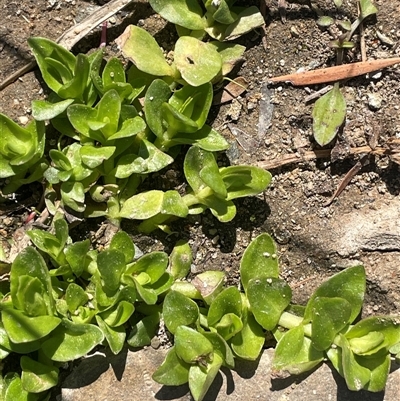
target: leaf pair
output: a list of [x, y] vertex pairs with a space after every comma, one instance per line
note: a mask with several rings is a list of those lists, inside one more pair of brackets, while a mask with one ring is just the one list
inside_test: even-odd
[[146, 30], [132, 25], [127, 27], [125, 31], [116, 41], [123, 53], [125, 57], [132, 61], [138, 70], [155, 77], [162, 77], [167, 80], [180, 81], [196, 87], [203, 85], [207, 83], [220, 80], [224, 74], [225, 75], [231, 71], [234, 65], [241, 57], [245, 49], [243, 46], [238, 45], [206, 43], [190, 36], [181, 36], [175, 44], [174, 55], [174, 63], [170, 64], [167, 62], [162, 51], [153, 37]]
[[47, 164], [41, 159], [44, 153], [45, 139], [45, 128], [44, 123], [36, 121], [29, 124], [27, 128], [23, 128], [4, 115], [0, 113], [0, 129], [2, 137], [0, 144], [0, 178], [8, 178], [9, 182], [2, 191], [5, 195], [17, 190], [21, 185], [30, 183], [40, 179]]
[[150, 4], [154, 10], [167, 20], [175, 24], [180, 36], [186, 35], [200, 37], [204, 36], [205, 32], [214, 38], [221, 41], [234, 39], [264, 24], [264, 20], [261, 14], [256, 7], [232, 7], [236, 0], [223, 0], [216, 2], [211, 0], [203, 1], [206, 12], [205, 14], [197, 0], [182, 1], [178, 0], [169, 1], [165, 0], [150, 0]]

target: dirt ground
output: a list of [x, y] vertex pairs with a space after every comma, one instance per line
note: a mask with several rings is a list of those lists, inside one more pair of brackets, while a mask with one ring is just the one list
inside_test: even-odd
[[[346, 266], [361, 263], [365, 265], [368, 276], [368, 293], [363, 314], [400, 313], [400, 233], [396, 223], [400, 206], [398, 195], [400, 191], [399, 166], [385, 157], [366, 157], [369, 163], [363, 167], [339, 197], [329, 206], [324, 206], [346, 174], [359, 161], [359, 156], [351, 156], [340, 150], [367, 145], [372, 135], [379, 135], [378, 146], [384, 146], [389, 138], [400, 137], [400, 114], [399, 110], [400, 78], [398, 67], [392, 67], [379, 72], [346, 81], [343, 90], [348, 106], [346, 121], [331, 157], [291, 164], [270, 170], [274, 177], [271, 185], [262, 196], [237, 201], [238, 215], [231, 223], [221, 224], [209, 213], [172, 224], [172, 229], [178, 233], [170, 236], [157, 232], [147, 237], [139, 236], [131, 222], [124, 222], [122, 228], [131, 233], [142, 251], [157, 249], [171, 250], [175, 242], [182, 237], [189, 238], [194, 254], [193, 274], [206, 269], [223, 269], [227, 274], [229, 283], [237, 283], [240, 258], [251, 239], [262, 232], [272, 233], [278, 245], [282, 275], [293, 288], [295, 301], [303, 304], [319, 283]], [[268, 78], [296, 71], [300, 68], [313, 69], [336, 65], [335, 51], [329, 47], [330, 41], [336, 38], [337, 30], [318, 28], [315, 7], [338, 20], [353, 20], [357, 17], [356, 0], [345, 0], [339, 12], [330, 0], [312, 0], [314, 9], [296, 4], [287, 5], [286, 23], [282, 23], [276, 1], [269, 0], [266, 24], [266, 42], [263, 46], [261, 31], [250, 33], [237, 41], [246, 46], [245, 61], [237, 72], [249, 82], [249, 90], [232, 103], [214, 107], [211, 114], [212, 124], [233, 144], [220, 163], [264, 165], [288, 155], [319, 149], [312, 136], [312, 102], [306, 103], [305, 98], [320, 89], [323, 85], [298, 88], [285, 84], [268, 85]], [[0, 0], [2, 19], [0, 27], [0, 81], [31, 59], [26, 41], [29, 36], [42, 36], [54, 39], [105, 2], [90, 0], [26, 0], [22, 2]], [[400, 56], [400, 1], [375, 0], [379, 11], [377, 17], [369, 18], [364, 27], [365, 46], [368, 60]], [[109, 21], [107, 54], [117, 51], [113, 41], [127, 25], [138, 23], [152, 33], [167, 52], [176, 38], [174, 28], [153, 13], [145, 1], [135, 1]], [[25, 75], [1, 92], [0, 111], [23, 123], [30, 118], [30, 101], [44, 97], [38, 70]], [[367, 231], [372, 236], [389, 236], [391, 241], [357, 246], [347, 250], [341, 249], [340, 239], [345, 237], [342, 228], [351, 220], [354, 237], [363, 236], [373, 214], [379, 221]], [[15, 212], [0, 214], [0, 236], [3, 241], [10, 239], [15, 229], [22, 226], [30, 208], [22, 208]], [[74, 228], [72, 235], [76, 238], [90, 237], [102, 242], [101, 220], [94, 220]], [[172, 167], [153, 178], [162, 185], [174, 187], [181, 177]], [[96, 29], [75, 47], [74, 51], [87, 51], [99, 45], [100, 30]], [[346, 53], [345, 63], [361, 61], [360, 38], [359, 33], [353, 38], [357, 47]], [[258, 1], [246, 2], [258, 5]]]

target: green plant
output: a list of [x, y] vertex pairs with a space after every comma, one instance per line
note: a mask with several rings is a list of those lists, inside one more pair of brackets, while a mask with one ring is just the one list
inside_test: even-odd
[[234, 39], [264, 24], [264, 20], [261, 14], [257, 8], [253, 6], [249, 7], [240, 7], [234, 6], [235, 0], [204, 0], [200, 2], [196, 0], [150, 0], [150, 3], [154, 10], [167, 20], [175, 24], [177, 31], [180, 36], [191, 36], [201, 38], [206, 34], [219, 41], [230, 40]]
[[155, 77], [162, 77], [169, 83], [173, 81], [180, 83], [185, 83], [197, 87], [210, 82], [217, 82], [230, 72], [238, 61], [241, 60], [245, 47], [237, 44], [214, 42], [203, 42], [196, 38], [189, 36], [181, 36], [175, 44], [173, 63], [167, 62], [162, 51], [153, 37], [146, 31], [139, 27], [131, 25], [127, 27], [125, 31], [116, 41], [125, 57], [134, 63], [135, 67], [142, 72]]
[[[320, 98], [315, 104], [312, 115], [313, 117], [313, 131], [314, 137], [319, 145], [324, 146], [331, 142], [335, 137], [339, 129], [342, 125], [346, 116], [346, 104], [345, 99], [339, 88], [339, 83], [337, 81], [331, 90]], [[337, 53], [337, 64], [342, 64], [344, 52], [345, 49], [354, 48], [354, 43], [350, 41], [354, 33], [365, 18], [377, 13], [376, 7], [372, 4], [371, 0], [360, 0], [360, 12], [358, 18], [351, 24], [344, 22], [338, 23], [345, 32], [338, 39], [331, 42], [330, 46], [336, 49]], [[335, 22], [333, 18], [322, 16], [317, 22], [318, 26], [325, 27], [330, 26]], [[335, 2], [336, 6], [340, 6], [340, 2]]]
[[[2, 285], [1, 302], [0, 342], [1, 360], [12, 352], [24, 355], [21, 359], [22, 376], [10, 373], [3, 378], [3, 400], [14, 400], [29, 399], [44, 399], [43, 392], [57, 384], [59, 367], [64, 363], [82, 357], [99, 344], [107, 344], [113, 353], [119, 353], [127, 339], [131, 345], [140, 346], [153, 336], [158, 325], [160, 314], [159, 297], [168, 290], [173, 281], [173, 276], [167, 272], [168, 265], [174, 271], [180, 271], [185, 264], [181, 260], [182, 253], [188, 253], [184, 243], [180, 243], [170, 260], [164, 252], [152, 252], [134, 260], [135, 247], [128, 235], [122, 232], [115, 234], [108, 248], [101, 251], [91, 250], [89, 240], [72, 243], [68, 236], [68, 226], [64, 219], [57, 217], [54, 223], [54, 234], [35, 229], [28, 231], [28, 235], [40, 253], [34, 247], [27, 247], [19, 254], [11, 266], [9, 286]], [[16, 395], [16, 387], [21, 394]]]
[[275, 245], [269, 235], [263, 233], [251, 243], [243, 255], [240, 269], [243, 292], [234, 287], [223, 288], [220, 272], [208, 272], [199, 274], [191, 285], [186, 284], [181, 286], [176, 282], [166, 296], [163, 305], [163, 315], [166, 326], [174, 336], [174, 345], [168, 353], [164, 362], [152, 376], [157, 382], [167, 385], [180, 385], [187, 382], [195, 400], [202, 400], [221, 366], [233, 369], [235, 357], [256, 360], [262, 350], [267, 332], [272, 333], [277, 342], [272, 368], [296, 374], [310, 370], [328, 358], [334, 367], [345, 380], [349, 389], [356, 391], [363, 389], [375, 392], [384, 390], [390, 367], [390, 354], [398, 353], [400, 342], [400, 318], [393, 316], [370, 317], [354, 323], [362, 308], [366, 283], [365, 270], [361, 265], [348, 268], [327, 280], [314, 292], [305, 307], [291, 304], [291, 289], [280, 277]]
[[[124, 47], [136, 63], [126, 73], [119, 59], [111, 58], [102, 68], [102, 51], [76, 56], [50, 40], [42, 38], [31, 38], [29, 42], [46, 83], [53, 91], [46, 101], [33, 101], [32, 108], [35, 123], [25, 130], [3, 116], [4, 126], [8, 128], [8, 136], [1, 153], [6, 156], [2, 164], [4, 179], [14, 173], [12, 184], [4, 189], [9, 192], [25, 182], [44, 179], [46, 183], [45, 199], [48, 210], [54, 215], [60, 207], [88, 217], [105, 216], [117, 226], [122, 218], [145, 220], [139, 227], [148, 232], [158, 227], [168, 230], [166, 223], [173, 218], [200, 213], [208, 208], [222, 221], [230, 221], [235, 215], [235, 207], [231, 200], [238, 197], [256, 194], [264, 190], [270, 180], [270, 174], [256, 167], [240, 166], [219, 169], [211, 152], [228, 149], [228, 142], [206, 123], [213, 97], [212, 80], [227, 74], [244, 51], [244, 46], [214, 43], [206, 44], [194, 38], [179, 38], [175, 54], [177, 67], [166, 62], [159, 47], [150, 34], [140, 28], [128, 27], [131, 37], [127, 39]], [[149, 174], [159, 171], [172, 163], [182, 145], [193, 145], [185, 159], [185, 175], [190, 187], [183, 197], [176, 191], [151, 190], [140, 194], [139, 187]], [[44, 123], [47, 119], [60, 134], [56, 147], [48, 151], [50, 162], [40, 159], [40, 169], [36, 167], [44, 149]], [[209, 60], [212, 52], [216, 57], [210, 74], [205, 66], [203, 75], [188, 65], [181, 67], [179, 62], [198, 52], [193, 61]], [[34, 174], [29, 175], [29, 168], [35, 168]], [[161, 60], [154, 64], [155, 57]]]
[[100, 251], [90, 249], [90, 240], [71, 242], [66, 221], [57, 214], [52, 233], [34, 229], [27, 232], [35, 247], [26, 247], [11, 265], [10, 282], [1, 286], [0, 356], [2, 360], [12, 353], [20, 354], [21, 375], [7, 371], [2, 379], [2, 394], [5, 401], [29, 399], [39, 400], [47, 399], [46, 391], [57, 384], [59, 369], [63, 363], [82, 357], [96, 346], [102, 344], [108, 346], [114, 354], [118, 354], [126, 342], [132, 347], [142, 347], [150, 343], [158, 328], [161, 318], [175, 340], [163, 363], [153, 374], [155, 381], [167, 385], [179, 385], [187, 382], [195, 400], [202, 400], [221, 366], [234, 369], [236, 357], [255, 361], [262, 350], [267, 333], [272, 333], [277, 343], [273, 368], [295, 374], [310, 370], [328, 358], [352, 390], [380, 391], [384, 389], [389, 371], [390, 353], [400, 355], [400, 326], [398, 317], [390, 316], [369, 317], [354, 323], [362, 308], [366, 277], [362, 266], [351, 267], [330, 278], [315, 291], [305, 307], [291, 304], [291, 289], [280, 277], [275, 245], [269, 235], [263, 234], [254, 239], [243, 255], [240, 268], [243, 293], [237, 287], [224, 287], [224, 272], [208, 271], [199, 274], [190, 282], [185, 280], [191, 265], [191, 251], [187, 241], [179, 241], [169, 257], [163, 252], [152, 252], [135, 259], [135, 246], [125, 231], [115, 234], [108, 247]]
[[43, 156], [45, 144], [45, 128], [44, 123], [35, 121], [29, 124], [27, 128], [23, 128], [4, 115], [0, 113], [0, 128], [2, 136], [0, 146], [0, 178], [7, 179], [6, 184], [1, 192], [6, 195], [12, 193], [24, 184], [28, 184], [41, 178], [48, 165], [42, 156]]

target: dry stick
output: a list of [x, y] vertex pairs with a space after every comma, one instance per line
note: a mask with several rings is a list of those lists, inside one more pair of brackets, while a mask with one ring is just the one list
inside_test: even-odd
[[[78, 24], [73, 26], [56, 39], [55, 41], [69, 50], [80, 40], [97, 26], [114, 15], [123, 8], [133, 1], [131, 0], [112, 0], [94, 12]], [[5, 88], [26, 73], [33, 69], [36, 65], [36, 61], [33, 60], [6, 78], [0, 85], [0, 90]]]
[[324, 208], [328, 206], [333, 202], [336, 197], [338, 197], [350, 182], [354, 176], [358, 173], [365, 164], [369, 155], [368, 154], [363, 156], [362, 156], [360, 160], [358, 160], [356, 164], [348, 171], [343, 179], [338, 186], [336, 190], [329, 200], [323, 204]]
[[277, 77], [271, 78], [268, 81], [274, 83], [281, 82], [289, 82], [296, 86], [302, 86], [332, 82], [336, 82], [345, 79], [354, 77], [385, 68], [400, 63], [400, 57], [381, 59], [342, 65], [298, 73], [294, 73]]
[[[362, 20], [359, 26], [360, 38], [360, 46], [362, 61], [366, 61], [367, 59], [366, 47], [365, 38], [365, 32], [363, 22]], [[360, 15], [361, 12], [360, 1], [357, 1], [357, 6], [358, 14]]]
[[[329, 158], [331, 154], [331, 149], [321, 149], [323, 150], [307, 151], [302, 153], [286, 155], [278, 159], [271, 160], [258, 163], [258, 166], [267, 170], [278, 168], [290, 164], [295, 163], [299, 163], [316, 159], [323, 158]], [[363, 147], [350, 148], [349, 155], [361, 154], [365, 153], [377, 155], [384, 155], [392, 153], [389, 149], [382, 147], [378, 147], [375, 149], [373, 149], [369, 146], [361, 146]]]

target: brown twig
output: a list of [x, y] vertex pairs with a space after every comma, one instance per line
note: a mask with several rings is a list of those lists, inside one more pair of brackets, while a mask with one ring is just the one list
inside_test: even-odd
[[336, 190], [329, 200], [322, 205], [326, 207], [330, 205], [334, 200], [334, 199], [338, 197], [350, 182], [354, 176], [358, 173], [365, 164], [367, 162], [368, 158], [369, 155], [363, 155], [357, 162], [346, 174], [338, 186]]
[[[360, 38], [360, 49], [361, 53], [362, 61], [367, 61], [367, 56], [365, 38], [365, 33], [363, 21], [362, 20], [359, 26]], [[361, 12], [360, 1], [357, 1], [357, 7], [358, 13], [360, 16]]]
[[[278, 159], [274, 159], [270, 161], [266, 161], [258, 163], [258, 166], [268, 170], [278, 168], [288, 164], [297, 163], [308, 161], [321, 158], [329, 158], [331, 154], [331, 149], [324, 149], [320, 150], [300, 152], [294, 154], [285, 155]], [[373, 149], [369, 146], [361, 146], [363, 147], [350, 148], [350, 155], [362, 154], [364, 153], [376, 155], [390, 155], [394, 153], [390, 148], [380, 147]]]
[[[87, 17], [78, 24], [73, 26], [56, 39], [55, 41], [69, 50], [93, 29], [100, 24], [114, 15], [123, 8], [129, 4], [133, 0], [113, 0], [107, 3]], [[33, 69], [36, 65], [36, 61], [34, 59], [6, 78], [0, 85], [0, 90], [5, 88], [20, 77]]]
[[395, 65], [396, 64], [400, 63], [400, 57], [381, 59], [342, 65], [320, 69], [285, 75], [269, 79], [269, 82], [275, 83], [280, 82], [289, 82], [296, 86], [302, 86], [332, 82], [336, 82], [345, 79], [354, 77]]

